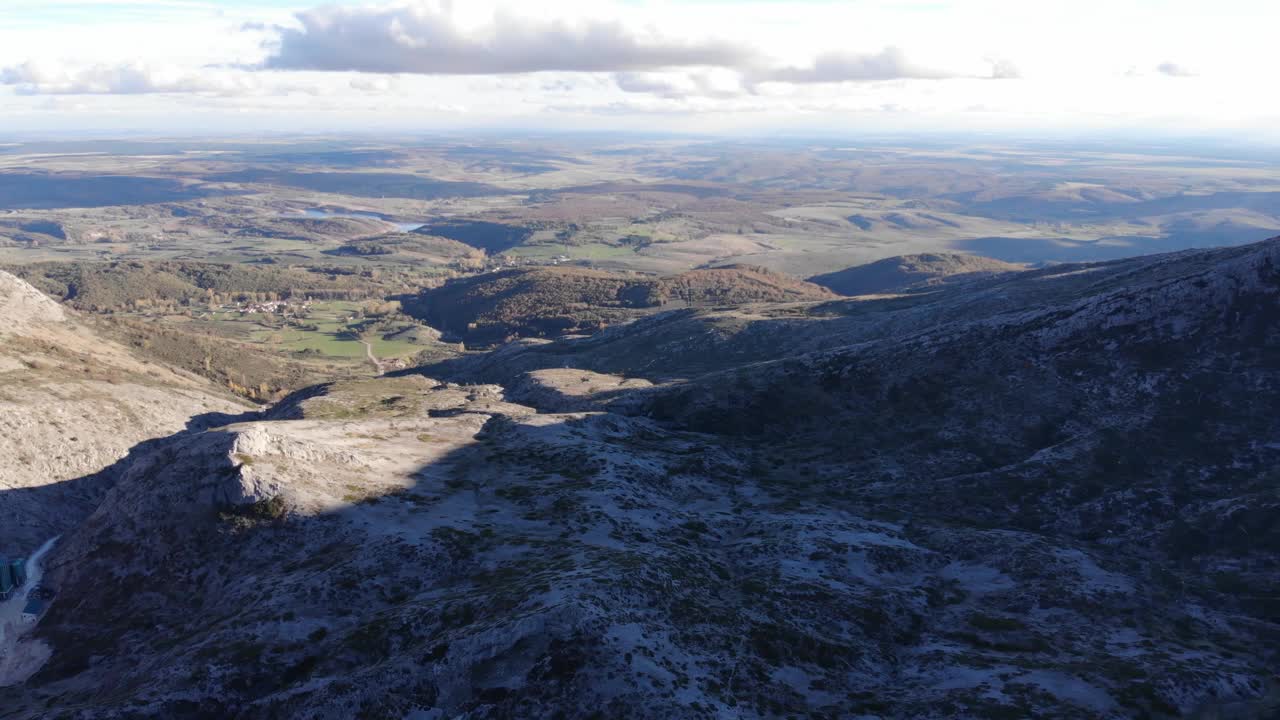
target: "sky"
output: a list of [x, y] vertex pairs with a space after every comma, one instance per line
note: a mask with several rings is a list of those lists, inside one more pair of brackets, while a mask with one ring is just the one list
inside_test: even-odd
[[1274, 27], [1280, 27], [1280, 4], [1270, 0], [624, 0], [410, 0], [316, 4], [286, 0], [0, 0], [0, 131], [320, 132], [509, 129], [718, 133], [999, 132], [1040, 133], [1091, 132], [1280, 138], [1280, 93], [1275, 93]]

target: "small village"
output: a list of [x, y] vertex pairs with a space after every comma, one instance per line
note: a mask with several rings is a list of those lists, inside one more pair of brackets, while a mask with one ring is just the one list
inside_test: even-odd
[[286, 300], [276, 300], [238, 303], [231, 305], [224, 305], [217, 309], [226, 312], [236, 312], [241, 315], [258, 314], [272, 314], [302, 316], [310, 310], [313, 302], [306, 300], [297, 302]]

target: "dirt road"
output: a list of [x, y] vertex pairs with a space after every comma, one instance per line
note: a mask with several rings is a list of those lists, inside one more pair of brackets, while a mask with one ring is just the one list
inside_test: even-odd
[[382, 362], [374, 355], [371, 344], [367, 341], [361, 340], [361, 344], [365, 347], [368, 360], [373, 364], [379, 375], [383, 375], [385, 371]]
[[26, 562], [27, 579], [24, 585], [8, 600], [0, 604], [0, 687], [22, 682], [42, 666], [50, 654], [49, 647], [40, 641], [20, 642], [22, 635], [34, 626], [21, 622], [21, 614], [27, 600], [28, 593], [39, 584], [42, 576], [41, 560], [58, 538], [54, 537], [45, 542]]

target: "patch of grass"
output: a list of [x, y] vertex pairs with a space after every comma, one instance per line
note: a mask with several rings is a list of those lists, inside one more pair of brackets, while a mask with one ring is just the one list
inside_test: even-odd
[[288, 513], [288, 505], [281, 496], [275, 496], [250, 504], [236, 506], [220, 513], [221, 519], [241, 527], [247, 527], [262, 523], [278, 521], [286, 517]]
[[353, 505], [358, 504], [377, 504], [381, 500], [380, 496], [376, 492], [372, 492], [367, 488], [362, 486], [349, 484], [345, 486], [346, 492], [343, 496], [343, 501]]

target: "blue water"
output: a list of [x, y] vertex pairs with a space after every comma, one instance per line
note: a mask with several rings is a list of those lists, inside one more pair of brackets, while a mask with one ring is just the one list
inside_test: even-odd
[[344, 212], [333, 212], [316, 209], [307, 209], [299, 213], [287, 213], [285, 217], [302, 217], [322, 219], [340, 217], [373, 219], [391, 223], [401, 232], [411, 232], [423, 227], [424, 223], [403, 223], [387, 220], [378, 214], [358, 211]]

